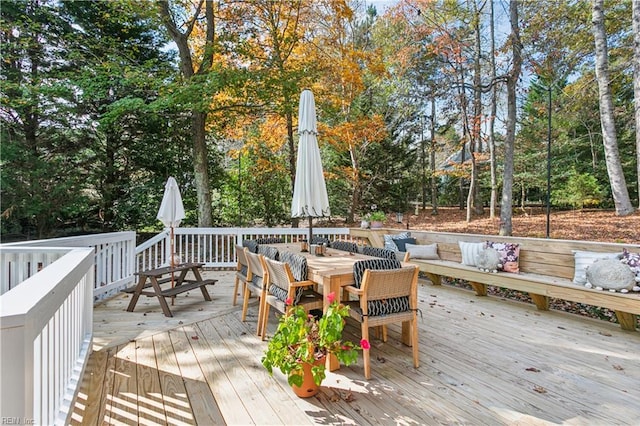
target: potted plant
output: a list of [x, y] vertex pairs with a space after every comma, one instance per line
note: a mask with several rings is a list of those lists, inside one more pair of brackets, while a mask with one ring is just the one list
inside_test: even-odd
[[[369, 342], [363, 339], [358, 347], [351, 342], [342, 340], [342, 333], [349, 307], [339, 304], [335, 299], [335, 293], [327, 295], [330, 304], [327, 310], [319, 319], [310, 314], [307, 314], [302, 306], [291, 306], [286, 314], [281, 316], [277, 330], [270, 340], [261, 362], [269, 373], [273, 375], [273, 368], [277, 367], [287, 376], [288, 382], [298, 396], [307, 397], [315, 395], [325, 377], [325, 364], [326, 357], [332, 354], [336, 356], [338, 360], [346, 365], [356, 362], [358, 357], [358, 349], [369, 349]], [[291, 305], [291, 299], [286, 300], [287, 307]]]
[[383, 224], [386, 219], [386, 214], [382, 211], [375, 211], [371, 213], [370, 212], [369, 219], [372, 230], [374, 228], [382, 228]]

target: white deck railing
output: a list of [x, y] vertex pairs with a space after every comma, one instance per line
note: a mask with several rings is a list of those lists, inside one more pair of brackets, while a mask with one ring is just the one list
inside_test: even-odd
[[[32, 274], [28, 278], [0, 296], [0, 351], [1, 355], [0, 378], [0, 417], [4, 423], [21, 424], [65, 424], [78, 388], [78, 383], [88, 359], [92, 337], [92, 313], [95, 270], [94, 265], [94, 250], [90, 248], [65, 249], [40, 247], [36, 248], [16, 247], [2, 247], [3, 264], [2, 279], [3, 287], [6, 275]], [[6, 259], [13, 259], [14, 268], [4, 268]], [[24, 263], [29, 266], [19, 267]]]
[[[286, 242], [295, 242], [308, 238], [308, 229], [304, 228], [179, 228], [174, 228], [174, 253], [184, 262], [197, 262], [204, 263], [206, 267], [220, 268], [229, 267], [234, 267], [236, 263], [235, 244], [241, 244], [244, 239], [273, 238], [281, 238]], [[169, 230], [166, 230], [136, 248], [136, 264], [137, 270], [153, 269], [169, 263], [171, 248]], [[314, 237], [324, 237], [332, 240], [349, 238], [349, 228], [314, 228]]]
[[[114, 232], [81, 236], [19, 242], [1, 245], [5, 248], [30, 247], [91, 247], [94, 252], [94, 287], [93, 292], [96, 299], [101, 299], [133, 283], [135, 268], [135, 232]], [[0, 249], [0, 294], [16, 286], [42, 268], [48, 265], [58, 258], [49, 254], [45, 257], [37, 252], [23, 255], [12, 254], [5, 257], [5, 251]], [[25, 256], [35, 256], [30, 260]]]

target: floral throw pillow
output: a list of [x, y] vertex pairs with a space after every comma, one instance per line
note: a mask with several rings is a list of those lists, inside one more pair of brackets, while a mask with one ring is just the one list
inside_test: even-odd
[[629, 252], [625, 247], [622, 254], [621, 263], [628, 265], [634, 273], [636, 277], [636, 282], [640, 282], [640, 253], [635, 253]]
[[499, 253], [502, 265], [502, 266], [499, 270], [512, 273], [519, 273], [519, 255], [520, 249], [519, 244], [515, 243], [494, 242], [488, 241], [486, 247], [495, 249]]

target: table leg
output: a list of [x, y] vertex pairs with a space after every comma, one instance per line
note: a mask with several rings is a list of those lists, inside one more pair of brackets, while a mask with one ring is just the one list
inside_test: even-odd
[[162, 294], [162, 291], [160, 286], [158, 282], [157, 281], [156, 277], [150, 277], [152, 285], [162, 309], [165, 316], [169, 317], [173, 317], [165, 298]]
[[145, 275], [140, 275], [136, 286], [129, 304], [126, 310], [132, 313], [143, 289], [147, 278]]
[[[204, 298], [207, 302], [212, 300], [206, 288], [204, 285], [199, 287], [202, 293]], [[204, 280], [203, 279], [199, 271], [198, 267], [197, 267], [192, 268], [192, 269], [194, 276], [197, 281], [201, 282]]]

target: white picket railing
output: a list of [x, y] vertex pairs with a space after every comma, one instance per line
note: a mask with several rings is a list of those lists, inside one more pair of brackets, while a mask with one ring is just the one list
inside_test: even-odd
[[[204, 263], [206, 267], [219, 268], [234, 267], [236, 263], [235, 244], [241, 245], [243, 240], [248, 239], [271, 238], [281, 238], [286, 242], [296, 242], [308, 238], [308, 229], [302, 228], [179, 228], [174, 228], [174, 252], [182, 262], [195, 262]], [[136, 264], [137, 270], [153, 269], [169, 263], [171, 248], [169, 230], [165, 230], [136, 248]], [[332, 240], [343, 239], [349, 239], [349, 228], [313, 228], [314, 237], [323, 237]]]
[[[34, 247], [92, 247], [94, 251], [94, 286], [93, 293], [97, 300], [112, 294], [133, 283], [135, 269], [136, 232], [114, 232], [81, 236], [19, 242], [1, 245], [2, 248]], [[55, 256], [42, 257], [38, 254], [29, 254], [36, 257], [32, 260], [24, 256], [16, 258], [15, 254], [5, 257], [5, 250], [0, 249], [0, 294], [16, 286], [42, 268], [56, 260]]]
[[[37, 424], [66, 424], [91, 347], [92, 328], [93, 291], [95, 274], [94, 261], [94, 250], [90, 248], [67, 249], [40, 247], [35, 248], [19, 247], [2, 247], [3, 263], [11, 258], [16, 266], [24, 262], [35, 265], [29, 277], [0, 296], [0, 352], [1, 356], [0, 373], [0, 418], [4, 421]], [[4, 284], [5, 274], [25, 274], [17, 267], [3, 269], [2, 279]]]

